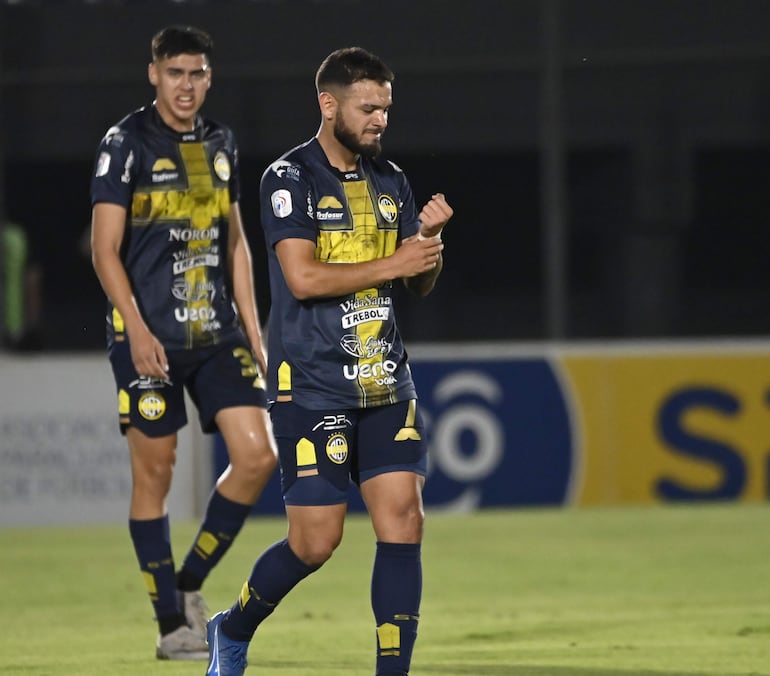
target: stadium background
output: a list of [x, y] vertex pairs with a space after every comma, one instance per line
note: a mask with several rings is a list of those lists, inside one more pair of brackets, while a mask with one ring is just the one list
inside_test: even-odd
[[[214, 85], [205, 110], [235, 128], [242, 154], [243, 210], [253, 247], [262, 313], [269, 311], [261, 234], [257, 221], [257, 180], [267, 163], [318, 128], [311, 76], [323, 56], [338, 46], [357, 43], [379, 53], [398, 73], [385, 153], [405, 168], [419, 201], [442, 189], [458, 212], [446, 233], [447, 259], [440, 286], [427, 302], [402, 298], [401, 326], [415, 358], [415, 373], [443, 450], [434, 452], [434, 504], [466, 508], [479, 505], [646, 502], [731, 499], [766, 500], [768, 493], [768, 268], [764, 254], [770, 247], [770, 43], [770, 4], [762, 0], [508, 0], [276, 1], [17, 1], [0, 3], [0, 212], [25, 226], [44, 266], [44, 352], [0, 355], [0, 512], [7, 523], [34, 501], [38, 520], [75, 519], [86, 504], [92, 517], [111, 518], [110, 505], [123, 509], [126, 488], [111, 421], [110, 381], [103, 355], [103, 296], [79, 243], [89, 220], [88, 185], [96, 143], [111, 123], [152, 97], [145, 75], [151, 34], [166, 23], [189, 22], [210, 30], [216, 42]], [[206, 485], [195, 466], [182, 487]]]

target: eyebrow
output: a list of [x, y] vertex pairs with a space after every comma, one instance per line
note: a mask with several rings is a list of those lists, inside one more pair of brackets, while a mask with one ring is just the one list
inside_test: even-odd
[[196, 69], [187, 71], [181, 67], [173, 66], [166, 66], [165, 69], [167, 72], [177, 74], [185, 74], [190, 75], [201, 74], [209, 71], [209, 65], [204, 65], [200, 68]]
[[377, 103], [369, 102], [362, 102], [360, 105], [361, 108], [366, 108], [374, 110], [380, 109], [383, 110], [389, 110], [393, 105], [392, 101], [386, 105]]

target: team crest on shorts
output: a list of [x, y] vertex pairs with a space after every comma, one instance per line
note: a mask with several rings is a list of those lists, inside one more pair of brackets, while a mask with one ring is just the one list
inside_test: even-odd
[[335, 433], [328, 438], [326, 445], [326, 453], [328, 458], [335, 464], [342, 464], [348, 459], [348, 443], [344, 434], [340, 433]]
[[213, 163], [215, 174], [223, 181], [229, 181], [231, 174], [230, 162], [225, 152], [219, 150], [215, 155]]
[[166, 413], [166, 402], [162, 395], [156, 392], [152, 391], [143, 394], [138, 401], [138, 410], [141, 416], [147, 420], [152, 421], [160, 419]]

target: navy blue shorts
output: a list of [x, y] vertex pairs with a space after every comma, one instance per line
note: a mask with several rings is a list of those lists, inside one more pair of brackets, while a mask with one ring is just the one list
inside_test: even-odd
[[273, 430], [278, 445], [281, 470], [282, 491], [286, 505], [327, 505], [347, 502], [350, 481], [357, 485], [379, 474], [396, 471], [409, 471], [425, 475], [427, 468], [427, 444], [424, 427], [415, 400], [364, 409], [309, 410], [290, 402], [275, 403], [270, 408]]
[[246, 341], [233, 341], [210, 347], [187, 350], [167, 351], [170, 372], [165, 380], [138, 376], [131, 358], [128, 340], [112, 343], [108, 352], [118, 391], [119, 424], [123, 435], [129, 426], [134, 426], [149, 437], [160, 437], [174, 433], [186, 425], [187, 421], [184, 394], [186, 388], [197, 408], [202, 430], [208, 434], [216, 431], [215, 415], [222, 409], [239, 406], [253, 406], [266, 408], [266, 396], [263, 377]]

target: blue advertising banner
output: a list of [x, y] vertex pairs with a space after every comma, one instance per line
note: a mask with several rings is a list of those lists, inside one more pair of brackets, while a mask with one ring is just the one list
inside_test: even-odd
[[[463, 510], [517, 504], [561, 504], [567, 497], [573, 465], [573, 452], [568, 414], [559, 384], [547, 361], [542, 358], [500, 360], [418, 360], [413, 362], [412, 371], [420, 398], [419, 402], [429, 435], [429, 473], [424, 493], [425, 507]], [[255, 508], [256, 513], [275, 513], [283, 510], [278, 476], [276, 472]], [[215, 445], [215, 476], [227, 465], [225, 446], [218, 436]], [[356, 487], [351, 486], [349, 509], [354, 512], [364, 509]]]
[[[546, 345], [533, 348], [503, 344], [480, 346], [423, 346], [412, 353], [412, 368], [428, 433], [430, 461], [424, 496], [426, 508], [464, 511], [501, 506], [648, 504], [694, 500], [767, 500], [770, 495], [770, 386], [770, 351], [765, 343], [685, 343], [643, 344]], [[254, 511], [281, 512], [282, 502], [276, 475]], [[217, 473], [226, 465], [226, 455], [220, 439], [215, 454]], [[357, 489], [351, 488], [350, 509], [363, 509]]]
[[414, 364], [413, 372], [429, 431], [430, 455], [430, 471], [424, 494], [426, 506], [466, 509], [517, 504], [558, 504], [563, 502], [568, 492], [573, 463], [573, 452], [568, 414], [559, 384], [547, 361], [541, 358], [479, 361], [420, 361]]

